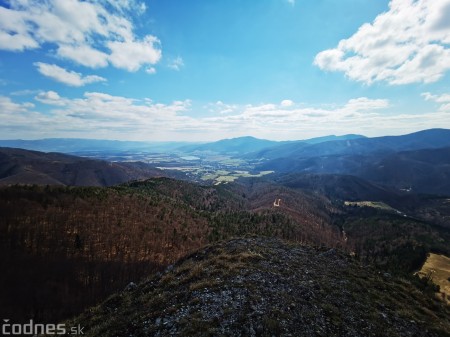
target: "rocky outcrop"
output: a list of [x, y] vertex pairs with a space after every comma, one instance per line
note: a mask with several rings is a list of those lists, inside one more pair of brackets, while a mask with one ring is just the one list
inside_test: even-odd
[[360, 264], [351, 257], [337, 250], [320, 249], [303, 245], [285, 243], [281, 240], [252, 237], [232, 240], [207, 247], [183, 259], [165, 271], [134, 288], [129, 287], [124, 291], [113, 296], [99, 306], [87, 311], [71, 323], [84, 325], [87, 336], [329, 336], [446, 336], [450, 330], [449, 307], [442, 303], [421, 293], [409, 282]]

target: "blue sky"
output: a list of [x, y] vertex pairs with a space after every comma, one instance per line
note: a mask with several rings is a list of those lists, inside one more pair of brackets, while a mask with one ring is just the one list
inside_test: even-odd
[[434, 127], [450, 128], [450, 0], [339, 0], [255, 0], [155, 0], [151, 1], [123, 0], [80, 1], [76, 0], [2, 0], [0, 7], [0, 139], [33, 139], [54, 137], [168, 141], [207, 141], [248, 135], [275, 140], [302, 139], [331, 134], [359, 133], [369, 136], [402, 134]]

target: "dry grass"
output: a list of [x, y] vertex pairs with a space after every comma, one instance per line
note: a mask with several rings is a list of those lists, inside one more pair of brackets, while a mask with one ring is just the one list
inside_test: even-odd
[[431, 272], [432, 281], [436, 284], [440, 286], [440, 294], [439, 295], [442, 299], [445, 293], [446, 301], [450, 303], [450, 258], [443, 255], [441, 255], [430, 253], [425, 263], [422, 268], [418, 273], [422, 276], [427, 276]]

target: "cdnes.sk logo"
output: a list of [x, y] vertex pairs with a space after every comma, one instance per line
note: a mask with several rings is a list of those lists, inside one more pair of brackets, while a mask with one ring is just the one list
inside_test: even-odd
[[17, 336], [30, 335], [32, 336], [44, 334], [51, 335], [84, 335], [83, 329], [80, 325], [72, 327], [67, 327], [66, 324], [41, 324], [35, 323], [32, 319], [27, 323], [21, 324], [15, 323], [11, 323], [9, 319], [3, 319], [1, 331], [3, 336]]

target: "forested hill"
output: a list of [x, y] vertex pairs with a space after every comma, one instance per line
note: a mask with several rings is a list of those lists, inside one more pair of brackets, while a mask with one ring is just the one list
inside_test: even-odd
[[69, 155], [58, 153], [49, 153], [12, 148], [0, 148], [0, 185], [25, 184], [85, 186], [110, 186], [138, 179], [147, 179], [152, 177], [165, 176], [164, 172], [144, 163], [136, 162], [129, 162], [115, 163], [99, 160], [95, 160]]
[[[303, 202], [292, 212], [273, 207], [271, 187], [267, 185], [265, 194], [271, 199], [263, 202], [256, 192], [243, 197], [238, 187], [235, 192], [224, 186], [202, 186], [187, 182], [164, 178], [160, 178], [113, 187], [15, 186], [0, 187], [0, 268], [7, 277], [0, 278], [1, 315], [17, 321], [31, 315], [38, 321], [52, 322], [69, 317], [124, 286], [131, 280], [136, 281], [167, 266], [182, 256], [211, 242], [248, 233], [274, 236], [341, 247], [343, 241], [340, 231], [328, 225], [327, 215], [322, 201], [293, 192], [289, 198]], [[272, 189], [272, 193], [278, 194], [283, 190]]]
[[[419, 282], [421, 291], [428, 288], [428, 283], [423, 284], [411, 274], [425, 261], [428, 252], [439, 252], [450, 256], [450, 234], [446, 223], [438, 224], [413, 217], [404, 215], [389, 207], [379, 208], [346, 206], [339, 193], [329, 194], [327, 185], [314, 191], [298, 189], [297, 180], [285, 180], [286, 186], [256, 178], [244, 179], [238, 183], [208, 186], [161, 177], [110, 187], [78, 187], [23, 185], [0, 187], [0, 269], [5, 277], [0, 278], [0, 315], [18, 322], [30, 316], [37, 322], [56, 322], [70, 317], [99, 302], [114, 292], [124, 288], [131, 281], [135, 282], [161, 271], [171, 264], [206, 245], [231, 238], [251, 235], [288, 240], [292, 243], [302, 243], [353, 254], [359, 261], [376, 265], [382, 271], [401, 275], [410, 282]], [[448, 205], [444, 200], [438, 211], [444, 214]], [[435, 207], [423, 214], [431, 214]]]

